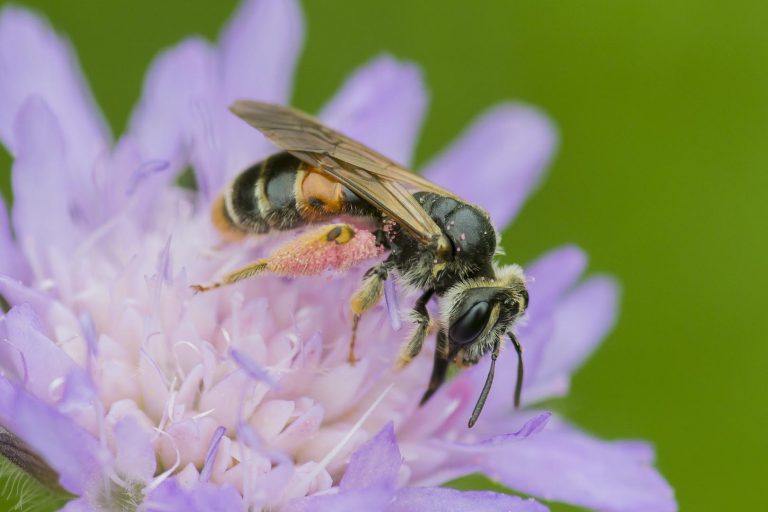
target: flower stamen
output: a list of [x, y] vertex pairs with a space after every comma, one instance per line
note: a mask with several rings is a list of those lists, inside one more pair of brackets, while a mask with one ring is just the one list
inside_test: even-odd
[[226, 431], [225, 426], [219, 426], [213, 434], [208, 450], [206, 454], [204, 464], [199, 477], [199, 481], [204, 482], [208, 482], [213, 470], [213, 465], [220, 442]]
[[341, 451], [344, 447], [352, 438], [383, 400], [393, 387], [394, 383], [387, 386], [345, 435], [323, 459], [310, 471], [305, 475], [300, 484], [301, 487], [308, 486], [328, 465]]
[[180, 465], [181, 458], [181, 454], [175, 439], [170, 434], [159, 428], [153, 428], [157, 433], [168, 437], [174, 450], [176, 455], [176, 459], [173, 465], [165, 471], [153, 479], [144, 489], [144, 495], [147, 496], [155, 489], [161, 485], [167, 478], [173, 474]]

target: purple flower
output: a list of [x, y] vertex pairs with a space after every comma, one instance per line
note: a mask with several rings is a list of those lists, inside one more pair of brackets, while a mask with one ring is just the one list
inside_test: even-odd
[[[402, 372], [392, 370], [403, 334], [394, 331], [383, 305], [366, 316], [359, 327], [359, 365], [347, 365], [348, 303], [364, 268], [331, 279], [262, 277], [207, 294], [192, 295], [189, 284], [207, 281], [275, 246], [273, 238], [224, 245], [210, 224], [209, 201], [239, 170], [275, 150], [257, 133], [229, 113], [226, 107], [238, 97], [286, 103], [302, 38], [302, 14], [294, 1], [250, 0], [243, 5], [216, 44], [191, 38], [160, 55], [151, 68], [127, 133], [113, 142], [66, 41], [35, 15], [15, 7], [0, 10], [0, 139], [14, 158], [12, 177], [14, 197], [10, 222], [0, 206], [0, 294], [12, 306], [0, 323], [0, 422], [57, 474], [62, 487], [78, 497], [65, 510], [238, 510], [267, 508], [286, 511], [547, 510], [541, 503], [490, 492], [463, 492], [434, 486], [477, 471], [527, 495], [610, 511], [676, 511], [672, 490], [652, 466], [653, 450], [641, 442], [601, 442], [535, 407], [536, 402], [567, 393], [570, 376], [612, 327], [616, 315], [617, 287], [609, 277], [580, 278], [587, 262], [575, 246], [554, 250], [529, 266], [531, 306], [518, 335], [525, 345], [526, 373], [522, 411], [513, 411], [514, 352], [502, 352], [495, 384], [477, 428], [467, 430], [466, 422], [486, 375], [488, 360], [457, 375], [422, 408], [417, 403], [431, 371], [430, 345]], [[506, 103], [481, 116], [458, 141], [423, 170], [429, 178], [486, 207], [499, 227], [508, 224], [540, 179], [557, 141], [548, 119], [531, 107]], [[319, 115], [326, 122], [399, 161], [409, 162], [427, 100], [420, 74], [415, 66], [383, 55], [353, 74]], [[194, 192], [175, 186], [175, 178], [190, 165], [199, 188]]]

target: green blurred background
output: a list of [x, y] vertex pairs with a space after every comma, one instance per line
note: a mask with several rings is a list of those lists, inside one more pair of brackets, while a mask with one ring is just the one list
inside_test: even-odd
[[[505, 234], [510, 260], [529, 261], [549, 248], [573, 241], [591, 254], [591, 270], [615, 274], [624, 285], [620, 325], [577, 376], [570, 397], [553, 405], [579, 424], [603, 438], [646, 438], [656, 443], [659, 467], [677, 491], [683, 511], [752, 509], [765, 502], [763, 480], [768, 474], [766, 375], [768, 346], [761, 315], [765, 314], [768, 177], [768, 2], [675, 0], [631, 2], [533, 0], [470, 3], [454, 0], [363, 2], [352, 0], [304, 1], [305, 6], [308, 34], [297, 77], [294, 104], [311, 111], [321, 106], [352, 69], [384, 50], [418, 62], [423, 68], [433, 98], [416, 159], [422, 163], [457, 135], [475, 115], [496, 102], [512, 98], [542, 107], [559, 125], [562, 145], [545, 183]], [[18, 2], [42, 10], [74, 43], [97, 98], [116, 132], [121, 132], [140, 90], [144, 71], [157, 51], [195, 32], [213, 39], [238, 2], [234, 1], [166, 0], [97, 1], [26, 0]], [[10, 163], [5, 153], [0, 162], [4, 183]]]

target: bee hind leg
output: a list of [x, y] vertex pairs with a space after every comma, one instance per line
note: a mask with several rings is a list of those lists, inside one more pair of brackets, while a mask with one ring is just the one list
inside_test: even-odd
[[[228, 274], [221, 280], [210, 285], [193, 285], [192, 289], [198, 292], [207, 291], [238, 282], [263, 273], [268, 272], [279, 275], [293, 277], [303, 275], [318, 275], [334, 263], [342, 267], [354, 264], [359, 259], [364, 259], [377, 254], [376, 248], [366, 246], [367, 251], [358, 249], [349, 254], [335, 254], [333, 259], [329, 257], [328, 248], [335, 246], [344, 246], [355, 238], [355, 230], [351, 225], [339, 223], [321, 227], [305, 233], [276, 249], [268, 258], [257, 260]], [[373, 240], [370, 240], [369, 246], [373, 246]]]
[[191, 287], [196, 293], [208, 291], [244, 280], [262, 273], [268, 270], [269, 260], [265, 259], [259, 259], [224, 276], [222, 280], [213, 283], [209, 285], [192, 285]]
[[388, 265], [384, 262], [369, 269], [365, 274], [363, 279], [363, 283], [353, 296], [350, 304], [353, 316], [352, 323], [352, 333], [349, 348], [348, 360], [350, 364], [356, 363], [355, 348], [358, 324], [362, 314], [380, 301], [383, 291], [383, 285], [388, 276]]
[[429, 316], [426, 305], [434, 293], [434, 289], [429, 289], [422, 294], [417, 300], [411, 315], [415, 325], [415, 329], [411, 336], [410, 340], [403, 346], [396, 364], [396, 369], [401, 369], [410, 363], [410, 362], [420, 351], [429, 329]]

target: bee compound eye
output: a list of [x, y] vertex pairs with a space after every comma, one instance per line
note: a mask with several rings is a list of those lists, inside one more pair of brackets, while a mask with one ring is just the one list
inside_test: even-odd
[[465, 314], [452, 324], [449, 330], [449, 336], [453, 342], [462, 345], [466, 345], [476, 340], [483, 330], [488, 320], [491, 308], [488, 302], [482, 301], [474, 304]]
[[523, 289], [521, 292], [521, 295], [524, 301], [523, 309], [527, 309], [528, 306], [530, 301], [529, 294], [527, 290]]

